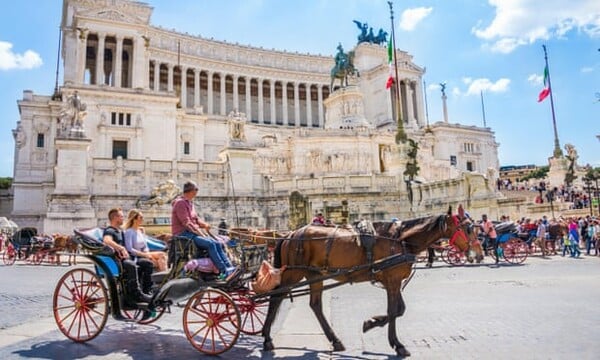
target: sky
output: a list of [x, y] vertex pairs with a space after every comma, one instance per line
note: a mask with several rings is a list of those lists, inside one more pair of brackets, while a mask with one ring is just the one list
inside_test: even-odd
[[[538, 103], [538, 95], [544, 87], [543, 78], [545, 63], [542, 45], [546, 44], [556, 125], [561, 148], [567, 143], [573, 144], [579, 153], [578, 165], [600, 166], [600, 62], [600, 0], [394, 0], [393, 7], [396, 47], [412, 55], [414, 63], [426, 69], [424, 76], [428, 121], [432, 123], [443, 120], [440, 83], [446, 83], [449, 123], [484, 126], [490, 127], [496, 136], [500, 165], [547, 165], [554, 148], [554, 133], [550, 97]], [[368, 24], [376, 32], [381, 28], [391, 34], [390, 9], [386, 0], [143, 0], [155, 9], [150, 20], [153, 25], [207, 38], [271, 49], [331, 56], [333, 60], [338, 42], [348, 51], [355, 46], [360, 32], [353, 20]], [[0, 15], [0, 177], [13, 176], [14, 142], [12, 132], [20, 118], [16, 101], [22, 98], [23, 90], [33, 90], [35, 94], [51, 95], [55, 85], [59, 25], [61, 20], [62, 0], [57, 0], [7, 1]], [[62, 83], [62, 59], [58, 79]]]

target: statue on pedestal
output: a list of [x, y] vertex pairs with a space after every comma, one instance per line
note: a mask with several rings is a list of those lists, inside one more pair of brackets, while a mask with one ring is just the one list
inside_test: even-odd
[[83, 121], [87, 115], [86, 108], [86, 104], [82, 103], [81, 98], [76, 90], [73, 94], [68, 97], [66, 103], [62, 106], [59, 117], [61, 126], [62, 135], [68, 137], [83, 137]]
[[245, 134], [244, 127], [246, 121], [246, 117], [245, 113], [238, 112], [238, 109], [234, 109], [234, 110], [230, 112], [228, 116], [230, 140], [236, 142], [242, 142], [246, 140]]
[[567, 186], [571, 186], [573, 182], [577, 177], [575, 174], [576, 161], [578, 157], [577, 152], [575, 148], [572, 144], [565, 144], [565, 150], [567, 153], [566, 158], [568, 161], [568, 166], [567, 171], [565, 175], [565, 182]]

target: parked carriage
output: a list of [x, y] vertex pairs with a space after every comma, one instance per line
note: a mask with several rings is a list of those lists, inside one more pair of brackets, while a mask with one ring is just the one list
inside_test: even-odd
[[[498, 250], [498, 255], [500, 259], [503, 259], [512, 264], [521, 264], [527, 259], [529, 252], [529, 248], [526, 242], [521, 239], [518, 235], [516, 224], [509, 222], [495, 224], [495, 229], [497, 234]], [[494, 248], [493, 245], [484, 241], [484, 237], [482, 233], [479, 234], [482, 244], [487, 244], [486, 249], [488, 253], [492, 253], [493, 257]]]
[[[174, 305], [183, 306], [183, 329], [186, 337], [193, 347], [203, 353], [214, 355], [223, 353], [233, 347], [241, 333], [250, 334], [263, 334], [265, 351], [275, 348], [269, 333], [281, 301], [287, 296], [310, 295], [311, 307], [335, 351], [344, 350], [343, 346], [323, 316], [320, 303], [323, 290], [348, 283], [367, 281], [380, 284], [386, 289], [388, 302], [386, 315], [372, 317], [363, 324], [363, 333], [375, 327], [388, 325], [388, 338], [391, 346], [399, 356], [409, 356], [409, 352], [397, 339], [395, 322], [397, 317], [402, 316], [404, 307], [401, 291], [411, 278], [417, 254], [442, 237], [451, 237], [460, 226], [460, 221], [449, 211], [447, 215], [433, 216], [393, 223], [385, 222], [363, 225], [357, 229], [308, 225], [278, 239], [275, 251], [275, 268], [281, 268], [281, 285], [260, 294], [255, 293], [248, 284], [257, 280], [259, 269], [268, 255], [268, 244], [246, 245], [241, 240], [236, 244], [241, 271], [230, 281], [219, 280], [215, 274], [185, 272], [185, 265], [190, 259], [204, 256], [188, 238], [175, 237], [170, 241], [168, 253], [171, 270], [151, 275], [156, 288], [150, 304], [141, 303], [132, 306], [126, 301], [120, 262], [115, 259], [113, 250], [102, 244], [100, 230], [76, 231], [76, 238], [87, 252], [86, 256], [94, 265], [94, 269], [80, 268], [70, 270], [58, 281], [53, 298], [54, 318], [61, 332], [74, 342], [86, 342], [98, 336], [106, 324], [109, 314], [116, 320], [137, 322], [144, 325], [156, 321]], [[323, 285], [324, 280], [334, 280], [332, 284]]]
[[53, 256], [56, 251], [54, 248], [54, 242], [52, 237], [47, 235], [39, 235], [36, 228], [28, 227], [16, 231], [12, 236], [8, 238], [8, 243], [3, 254], [3, 261], [5, 265], [12, 265], [18, 260], [28, 261], [29, 263], [39, 265], [49, 256]]

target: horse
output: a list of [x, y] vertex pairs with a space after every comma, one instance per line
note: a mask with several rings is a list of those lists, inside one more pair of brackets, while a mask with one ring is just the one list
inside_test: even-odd
[[[371, 241], [367, 241], [353, 229], [315, 225], [307, 225], [290, 233], [286, 238], [279, 240], [275, 252], [275, 268], [284, 268], [280, 284], [269, 297], [269, 306], [262, 333], [264, 339], [263, 350], [270, 351], [275, 348], [270, 334], [272, 324], [284, 297], [292, 292], [294, 285], [305, 279], [309, 282], [310, 292], [310, 307], [318, 320], [327, 338], [332, 344], [334, 351], [344, 351], [345, 347], [335, 334], [323, 314], [322, 307], [323, 277], [327, 276], [340, 283], [369, 281], [379, 283], [387, 290], [387, 314], [373, 317], [363, 323], [363, 332], [388, 324], [388, 341], [399, 357], [409, 356], [410, 352], [405, 347], [397, 338], [395, 322], [396, 318], [403, 315], [406, 308], [402, 295], [402, 290], [413, 274], [413, 260], [398, 263], [385, 267], [374, 268], [373, 263], [393, 255], [406, 256], [417, 254], [442, 237], [451, 237], [460, 225], [460, 219], [449, 209], [447, 214], [432, 216], [397, 222], [382, 222], [373, 224], [374, 232]], [[370, 242], [371, 248], [367, 246]]]
[[52, 254], [56, 256], [56, 264], [59, 265], [61, 264], [59, 251], [60, 252], [66, 251], [68, 254], [68, 266], [77, 265], [76, 259], [77, 261], [76, 253], [77, 255], [79, 245], [75, 242], [72, 235], [57, 234], [53, 234], [52, 236], [54, 240], [54, 246], [52, 250]]
[[341, 66], [337, 64], [331, 69], [330, 78], [331, 76], [330, 89], [333, 89], [333, 86], [335, 79], [340, 79], [340, 87], [344, 87], [348, 86], [348, 76], [360, 76], [359, 71], [355, 67], [353, 62], [355, 54], [354, 51], [349, 51], [347, 55], [347, 61], [342, 64]]

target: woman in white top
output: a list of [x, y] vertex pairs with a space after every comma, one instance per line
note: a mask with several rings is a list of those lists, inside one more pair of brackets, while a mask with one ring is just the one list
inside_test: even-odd
[[133, 209], [129, 211], [127, 220], [125, 224], [125, 247], [134, 260], [138, 261], [151, 261], [157, 271], [163, 271], [167, 270], [167, 253], [160, 251], [150, 251], [147, 244], [145, 235], [142, 227], [143, 221], [143, 214], [138, 209]]

